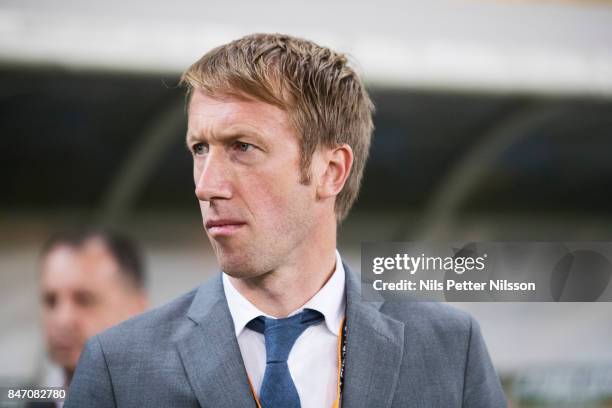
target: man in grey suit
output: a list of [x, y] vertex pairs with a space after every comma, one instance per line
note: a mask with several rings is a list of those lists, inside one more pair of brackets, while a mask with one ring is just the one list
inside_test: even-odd
[[187, 146], [193, 155], [195, 190], [201, 208], [203, 222], [223, 273], [166, 305], [121, 324], [91, 339], [82, 355], [69, 394], [66, 407], [353, 407], [505, 407], [505, 399], [476, 322], [468, 315], [442, 304], [422, 302], [362, 302], [358, 280], [336, 251], [336, 230], [357, 196], [370, 144], [373, 106], [358, 75], [348, 65], [344, 55], [305, 40], [284, 35], [253, 34], [211, 50], [185, 72], [181, 80], [189, 90]]

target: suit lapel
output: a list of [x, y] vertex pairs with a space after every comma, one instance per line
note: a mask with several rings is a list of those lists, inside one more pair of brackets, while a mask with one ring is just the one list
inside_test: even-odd
[[404, 341], [404, 324], [384, 314], [379, 311], [380, 303], [362, 301], [359, 281], [346, 264], [343, 265], [346, 271], [347, 321], [347, 344], [342, 403], [342, 408], [371, 407], [387, 407], [391, 405], [400, 370], [403, 353]]
[[[227, 406], [256, 407], [233, 327], [233, 322], [224, 295], [221, 278], [217, 277], [199, 287], [188, 313], [193, 325], [177, 343], [178, 349], [191, 386], [201, 406], [206, 407]], [[379, 312], [380, 303], [361, 301], [360, 282], [345, 263], [346, 274], [347, 318], [347, 345], [342, 408], [373, 407], [387, 407], [391, 405], [400, 370], [404, 343], [404, 324]]]
[[199, 288], [188, 312], [188, 316], [194, 324], [177, 343], [180, 356], [192, 388], [201, 406], [206, 407], [231, 406], [250, 407], [256, 407], [250, 388], [247, 375], [233, 328], [233, 322], [224, 295], [221, 278], [217, 276], [216, 278], [204, 284]]

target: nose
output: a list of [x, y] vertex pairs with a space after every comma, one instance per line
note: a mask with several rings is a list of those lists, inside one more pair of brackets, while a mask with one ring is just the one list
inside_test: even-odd
[[216, 199], [227, 199], [231, 198], [231, 185], [230, 181], [231, 175], [231, 164], [224, 151], [211, 148], [209, 152], [204, 159], [195, 160], [194, 165], [195, 193], [198, 200], [209, 202]]
[[69, 301], [65, 300], [59, 302], [54, 311], [54, 321], [58, 327], [64, 330], [68, 330], [73, 329], [76, 324], [78, 320], [78, 312], [75, 306]]

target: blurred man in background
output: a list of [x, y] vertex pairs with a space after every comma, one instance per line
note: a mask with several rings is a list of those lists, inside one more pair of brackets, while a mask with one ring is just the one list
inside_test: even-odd
[[131, 240], [119, 234], [101, 230], [78, 230], [55, 235], [45, 245], [42, 250], [40, 283], [42, 306], [42, 320], [46, 347], [51, 361], [61, 367], [63, 373], [63, 386], [68, 387], [83, 347], [88, 338], [118, 323], [144, 311], [147, 307], [148, 302], [144, 287], [145, 271], [139, 250]]

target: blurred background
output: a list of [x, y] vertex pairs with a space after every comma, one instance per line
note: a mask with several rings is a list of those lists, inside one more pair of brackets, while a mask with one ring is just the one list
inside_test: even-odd
[[[339, 248], [350, 264], [360, 269], [360, 242], [401, 240], [544, 241], [612, 241], [612, 1], [367, 1], [253, 2], [237, 0], [223, 2], [185, 1], [1, 0], [0, 5], [0, 198], [0, 382], [8, 384], [31, 382], [47, 364], [39, 325], [38, 258], [40, 247], [52, 232], [73, 225], [99, 223], [116, 227], [136, 238], [145, 251], [153, 306], [161, 304], [193, 288], [215, 272], [216, 263], [202, 225], [193, 186], [190, 156], [184, 146], [185, 121], [183, 92], [177, 86], [180, 72], [211, 48], [254, 31], [282, 32], [305, 37], [349, 54], [367, 84], [376, 105], [375, 134], [360, 198], [340, 231]], [[461, 303], [456, 306], [470, 311], [480, 323], [492, 357], [513, 407], [549, 406], [588, 407], [612, 406], [612, 306], [608, 303]]]

